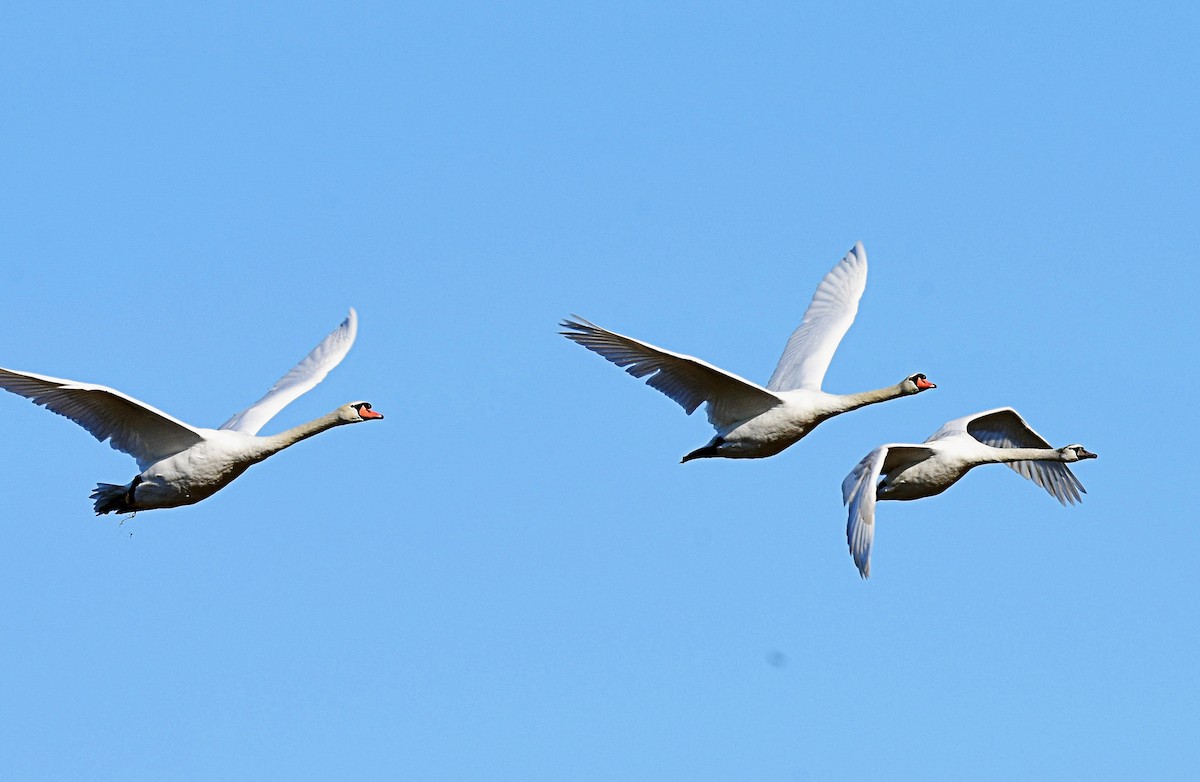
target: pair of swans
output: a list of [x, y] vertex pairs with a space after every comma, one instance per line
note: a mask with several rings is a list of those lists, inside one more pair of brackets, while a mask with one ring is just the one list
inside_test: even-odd
[[100, 441], [108, 440], [112, 448], [133, 456], [141, 472], [127, 485], [100, 483], [92, 494], [96, 514], [125, 513], [193, 504], [210, 496], [240, 476], [249, 467], [294, 444], [333, 427], [383, 418], [367, 401], [351, 402], [317, 419], [272, 436], [257, 436], [257, 431], [288, 404], [317, 385], [348, 354], [357, 334], [357, 313], [351, 308], [346, 319], [299, 363], [273, 385], [262, 398], [215, 429], [192, 426], [112, 388], [0, 368], [0, 386], [77, 423]]
[[[863, 407], [937, 388], [923, 373], [912, 374], [893, 386], [854, 394], [830, 394], [820, 389], [834, 352], [855, 318], [867, 275], [867, 257], [861, 241], [821, 280], [799, 327], [792, 334], [770, 379], [764, 387], [691, 356], [680, 354], [610, 331], [577, 317], [562, 321], [562, 335], [595, 352], [674, 400], [690, 415], [702, 404], [717, 435], [706, 445], [683, 456], [683, 462], [699, 458], [760, 458], [774, 455], [800, 440], [826, 419]], [[843, 501], [850, 506], [846, 539], [862, 577], [868, 577], [874, 530], [874, 508], [876, 500], [909, 500], [941, 494], [976, 465], [1003, 462], [1044, 488], [1065, 504], [1079, 501], [1083, 487], [1065, 464], [1096, 456], [1077, 444], [1054, 450], [1012, 408], [1001, 408], [949, 421], [922, 445], [895, 444], [879, 446], [863, 459], [843, 482]]]

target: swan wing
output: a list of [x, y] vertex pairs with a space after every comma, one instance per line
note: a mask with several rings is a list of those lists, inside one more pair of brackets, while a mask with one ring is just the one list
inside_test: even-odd
[[924, 446], [903, 444], [890, 444], [877, 447], [860, 461], [842, 483], [843, 503], [848, 505], [847, 540], [850, 552], [863, 579], [870, 576], [870, 554], [873, 543], [877, 489], [881, 474], [889, 472], [904, 464], [916, 463], [933, 456], [933, 449]]
[[[1035, 448], [1052, 449], [1050, 443], [1033, 429], [1014, 409], [1005, 407], [987, 411], [958, 420], [963, 422], [963, 428], [970, 436], [982, 443], [997, 448]], [[1080, 502], [1086, 490], [1064, 462], [1030, 460], [1006, 463], [1016, 472], [1044, 489], [1064, 505]]]
[[668, 351], [638, 340], [606, 330], [574, 315], [560, 324], [565, 330], [561, 334], [610, 361], [637, 378], [646, 378], [647, 384], [674, 400], [690, 415], [702, 404], [707, 404], [707, 419], [718, 431], [755, 416], [781, 403], [778, 396], [756, 384], [693, 357]]
[[0, 368], [0, 388], [25, 397], [37, 404], [78, 424], [101, 442], [108, 440], [111, 447], [132, 456], [142, 469], [162, 459], [180, 452], [202, 441], [204, 437], [197, 429], [127, 395], [108, 387]]
[[221, 425], [220, 429], [236, 431], [250, 435], [256, 434], [263, 425], [290, 403], [320, 383], [347, 355], [355, 340], [357, 332], [357, 316], [354, 309], [350, 308], [347, 318], [301, 361], [274, 384], [262, 398]]
[[862, 243], [858, 242], [850, 252], [827, 273], [817, 288], [800, 325], [789, 338], [778, 364], [767, 385], [767, 389], [775, 391], [798, 389], [819, 390], [833, 355], [856, 315], [859, 301], [865, 289], [867, 276], [867, 257]]

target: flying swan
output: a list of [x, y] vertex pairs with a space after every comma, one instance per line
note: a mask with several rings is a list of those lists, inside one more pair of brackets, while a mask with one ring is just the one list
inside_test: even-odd
[[677, 402], [690, 415], [704, 403], [709, 421], [718, 433], [708, 444], [682, 457], [682, 462], [700, 458], [762, 458], [774, 455], [801, 439], [826, 419], [867, 405], [914, 394], [937, 387], [921, 373], [910, 375], [894, 386], [853, 394], [830, 394], [821, 390], [822, 382], [836, 348], [854, 320], [867, 277], [867, 257], [861, 241], [821, 280], [801, 323], [789, 339], [780, 360], [765, 388], [696, 358], [666, 350], [602, 328], [576, 316], [561, 322], [562, 335], [597, 353]]
[[847, 532], [849, 549], [862, 577], [868, 578], [875, 523], [876, 500], [912, 500], [941, 494], [977, 465], [1002, 462], [1044, 489], [1064, 505], [1079, 502], [1085, 489], [1066, 464], [1097, 457], [1077, 443], [1056, 449], [1032, 429], [1014, 409], [1005, 407], [982, 412], [952, 420], [944, 425], [922, 444], [890, 444], [879, 446], [860, 461], [842, 483], [843, 502], [849, 506]]
[[383, 418], [368, 402], [353, 402], [317, 419], [272, 436], [256, 436], [262, 426], [293, 400], [316, 386], [348, 354], [357, 334], [357, 315], [352, 307], [346, 319], [253, 405], [230, 418], [218, 429], [194, 427], [112, 388], [0, 368], [0, 388], [22, 396], [77, 423], [101, 442], [108, 440], [112, 448], [133, 456], [141, 472], [127, 485], [99, 484], [92, 494], [96, 514], [123, 513], [193, 504], [213, 495], [254, 464], [302, 440], [336, 426]]

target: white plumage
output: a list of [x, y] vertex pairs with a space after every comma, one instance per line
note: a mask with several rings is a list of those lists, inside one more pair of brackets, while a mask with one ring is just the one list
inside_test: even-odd
[[357, 315], [352, 308], [344, 322], [254, 404], [231, 418], [219, 429], [197, 428], [109, 387], [0, 368], [0, 388], [22, 396], [80, 425], [98, 440], [133, 457], [142, 471], [129, 485], [99, 484], [93, 494], [97, 514], [179, 506], [198, 502], [219, 490], [251, 466], [288, 446], [334, 426], [382, 418], [367, 402], [353, 402], [313, 421], [270, 437], [254, 436], [261, 427], [290, 402], [319, 383], [348, 353], [357, 332]]
[[1085, 490], [1066, 464], [1097, 456], [1076, 443], [1055, 450], [1014, 409], [1005, 407], [962, 417], [948, 422], [921, 444], [888, 444], [879, 446], [860, 461], [842, 483], [843, 502], [848, 505], [847, 540], [854, 561], [864, 579], [869, 576], [877, 500], [912, 500], [941, 494], [977, 465], [1002, 462], [1022, 476], [1031, 480], [1065, 505], [1079, 502]]
[[866, 405], [914, 394], [936, 387], [921, 373], [910, 375], [896, 385], [856, 394], [829, 394], [820, 389], [834, 352], [855, 318], [867, 276], [867, 258], [862, 243], [858, 243], [821, 281], [799, 327], [793, 333], [766, 388], [692, 356], [676, 353], [600, 327], [581, 318], [564, 320], [562, 335], [595, 352], [679, 403], [690, 416], [702, 403], [717, 434], [707, 445], [684, 456], [683, 461], [704, 457], [759, 458], [774, 455], [801, 439], [823, 420]]

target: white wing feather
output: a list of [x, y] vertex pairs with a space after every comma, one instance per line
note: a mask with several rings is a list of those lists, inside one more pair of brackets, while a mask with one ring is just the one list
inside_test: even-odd
[[577, 320], [564, 320], [562, 335], [595, 352], [637, 378], [646, 378], [646, 383], [680, 404], [689, 415], [706, 402], [708, 421], [719, 431], [760, 414], [781, 403], [781, 399], [761, 386], [693, 357], [668, 351], [638, 340], [606, 330], [574, 315]]
[[876, 492], [883, 464], [888, 452], [886, 444], [875, 449], [860, 461], [842, 483], [843, 503], [849, 505], [847, 528], [846, 532], [849, 549], [862, 578], [868, 578], [870, 573], [870, 553], [873, 542]]
[[204, 436], [195, 428], [144, 403], [108, 387], [5, 369], [0, 369], [0, 388], [25, 397], [55, 413], [64, 416], [81, 426], [101, 442], [108, 440], [112, 448], [131, 455], [143, 470], [157, 461], [180, 452], [202, 441]]
[[299, 363], [275, 383], [265, 395], [251, 406], [236, 414], [223, 424], [219, 429], [236, 431], [251, 435], [256, 434], [265, 424], [288, 404], [320, 383], [345, 357], [354, 343], [357, 332], [357, 314], [351, 307], [347, 318]]
[[766, 388], [772, 391], [800, 389], [819, 390], [833, 355], [856, 316], [859, 301], [865, 289], [867, 276], [867, 257], [862, 243], [858, 242], [850, 252], [828, 272], [817, 288], [800, 325], [792, 334]]
[[867, 455], [842, 482], [843, 503], [850, 505], [847, 526], [847, 539], [851, 553], [862, 577], [867, 578], [870, 573], [870, 554], [873, 542], [877, 491], [881, 475], [904, 469], [934, 456], [934, 450], [922, 445], [895, 443], [880, 446]]

